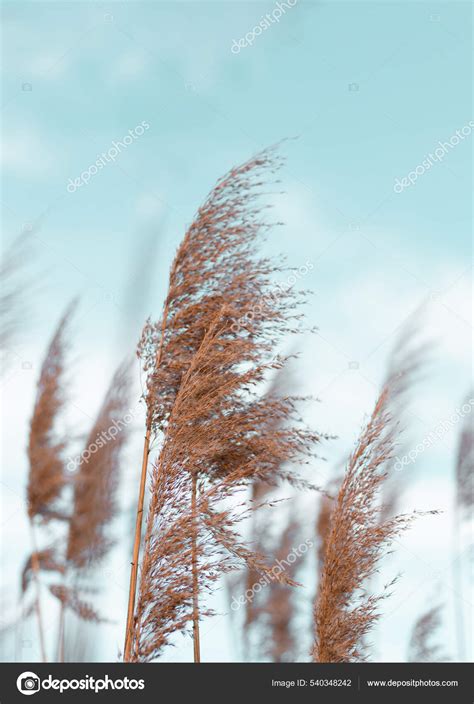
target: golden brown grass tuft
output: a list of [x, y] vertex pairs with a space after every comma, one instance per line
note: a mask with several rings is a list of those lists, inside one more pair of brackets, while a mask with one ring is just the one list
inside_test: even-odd
[[322, 495], [320, 500], [316, 524], [317, 548], [317, 559], [318, 575], [322, 574], [327, 547], [328, 539], [331, 526], [331, 516], [335, 501], [326, 495]]
[[75, 589], [61, 585], [49, 585], [50, 592], [63, 604], [64, 608], [70, 608], [80, 619], [97, 623], [103, 620], [91, 604], [83, 600]]
[[[281, 162], [273, 150], [268, 150], [235, 169], [217, 183], [180, 245], [171, 269], [168, 293], [160, 322], [146, 324], [138, 350], [147, 374], [146, 398], [148, 413], [131, 578], [124, 659], [133, 659], [149, 659], [157, 654], [172, 632], [183, 629], [192, 613], [195, 645], [199, 638], [199, 619], [203, 613], [196, 596], [208, 587], [227, 566], [222, 550], [245, 562], [265, 566], [231, 536], [232, 518], [211, 505], [218, 497], [206, 493], [214, 482], [226, 487], [225, 494], [256, 479], [266, 481], [288, 480], [298, 482], [296, 471], [288, 468], [287, 461], [309, 455], [320, 436], [298, 425], [295, 398], [261, 400], [255, 390], [272, 370], [281, 368], [285, 359], [272, 356], [282, 332], [296, 332], [301, 315], [296, 306], [305, 293], [271, 288], [271, 278], [281, 267], [256, 255], [256, 240], [271, 226], [265, 222], [258, 198], [267, 176], [278, 168]], [[161, 433], [162, 446], [153, 474], [138, 606], [135, 615], [135, 596], [146, 468], [151, 439]], [[186, 522], [188, 531], [173, 529], [173, 541], [163, 556], [163, 545], [177, 518]], [[290, 426], [272, 434], [268, 431], [274, 418], [292, 420]], [[176, 595], [165, 602], [161, 595], [174, 591], [170, 572], [178, 570]], [[191, 562], [172, 563], [172, 556], [179, 548]], [[199, 649], [195, 647], [195, 660], [199, 659]], [[186, 569], [193, 575], [189, 584]]]
[[[297, 425], [292, 399], [261, 396], [251, 390], [261, 381], [265, 370], [281, 365], [281, 361], [252, 363], [258, 341], [248, 335], [235, 335], [231, 328], [232, 308], [227, 304], [212, 322], [182, 382], [169, 422], [168, 431], [152, 476], [152, 484], [133, 643], [133, 660], [147, 660], [156, 656], [174, 632], [184, 630], [190, 621], [195, 621], [196, 591], [203, 595], [211, 591], [222, 574], [243, 564], [261, 574], [270, 574], [270, 568], [261, 556], [248, 548], [235, 532], [235, 526], [241, 519], [233, 509], [222, 509], [221, 503], [256, 479], [264, 481], [294, 476], [286, 466], [291, 460], [296, 463], [310, 453], [319, 436]], [[285, 417], [289, 423], [277, 433], [268, 433], [275, 417]], [[210, 613], [207, 609], [199, 607], [199, 616]], [[293, 582], [283, 575], [280, 581]]]
[[[168, 290], [161, 318], [156, 324], [148, 321], [144, 328], [138, 349], [147, 377], [145, 396], [147, 408], [147, 418], [133, 552], [124, 654], [126, 660], [130, 655], [147, 468], [150, 445], [158, 433], [166, 431], [182, 381], [200, 347], [211, 320], [220, 311], [228, 296], [234, 311], [234, 324], [258, 302], [266, 309], [274, 308], [276, 317], [282, 321], [277, 305], [266, 305], [263, 295], [270, 274], [277, 269], [266, 260], [252, 261], [254, 241], [270, 226], [262, 219], [262, 209], [257, 201], [264, 178], [279, 167], [280, 161], [273, 150], [267, 150], [231, 171], [218, 182], [194, 219], [178, 249], [170, 271]], [[257, 318], [263, 324], [266, 314]], [[254, 328], [257, 322], [255, 317], [252, 321]]]
[[[257, 624], [259, 628], [260, 652], [263, 658], [272, 662], [291, 662], [297, 660], [298, 652], [298, 642], [294, 628], [294, 620], [297, 596], [292, 585], [274, 579], [264, 586], [258, 596], [257, 613]], [[274, 555], [274, 565], [284, 564], [286, 576], [296, 583], [297, 573], [301, 565], [301, 559], [296, 559], [292, 562], [288, 560], [288, 556], [293, 555], [294, 548], [298, 546], [301, 541], [301, 527], [294, 514], [289, 520], [286, 527], [280, 537], [278, 547]]]
[[127, 411], [130, 398], [130, 364], [126, 363], [120, 366], [114, 374], [96, 419], [86, 439], [85, 448], [89, 454], [82, 453], [78, 469], [72, 481], [73, 493], [73, 506], [69, 520], [63, 572], [69, 585], [57, 585], [51, 591], [61, 602], [58, 632], [58, 660], [64, 660], [65, 644], [65, 611], [70, 608], [79, 618], [98, 622], [99, 614], [81, 598], [81, 592], [86, 588], [92, 572], [106, 555], [113, 543], [110, 533], [110, 524], [117, 512], [117, 492], [119, 484], [121, 455], [129, 436], [131, 418], [127, 419]]
[[[70, 520], [66, 556], [66, 562], [70, 569], [90, 568], [96, 565], [105, 555], [113, 543], [107, 532], [110, 523], [117, 511], [117, 492], [119, 484], [121, 454], [129, 436], [130, 426], [124, 419], [127, 414], [130, 397], [130, 365], [127, 363], [120, 366], [114, 374], [96, 419], [85, 442], [85, 450], [89, 449], [89, 459], [82, 459], [73, 481], [73, 508]], [[90, 451], [95, 447], [96, 451]]]
[[35, 608], [37, 616], [41, 650], [43, 662], [47, 660], [42, 616], [39, 574], [41, 568], [40, 555], [47, 556], [47, 551], [40, 552], [37, 544], [36, 525], [39, 521], [45, 525], [54, 519], [65, 520], [64, 508], [60, 502], [66, 480], [63, 457], [65, 442], [56, 437], [56, 422], [65, 402], [64, 386], [65, 356], [67, 345], [67, 327], [76, 303], [72, 303], [63, 316], [49, 345], [41, 370], [30, 428], [28, 447], [29, 471], [27, 487], [27, 507], [32, 545], [31, 566], [36, 588]]
[[364, 582], [375, 572], [379, 560], [392, 540], [409, 525], [415, 515], [401, 515], [383, 522], [379, 521], [378, 498], [387, 475], [383, 468], [393, 453], [394, 434], [387, 408], [389, 404], [389, 389], [385, 388], [379, 397], [370, 420], [361, 435], [350, 459], [331, 516], [331, 523], [327, 539], [323, 571], [314, 610], [315, 630], [315, 641], [312, 655], [315, 662], [346, 662], [364, 659], [363, 640], [379, 616], [378, 607], [385, 595], [368, 595], [364, 593]]
[[28, 512], [30, 520], [37, 519], [45, 523], [52, 519], [65, 519], [64, 511], [58, 503], [66, 481], [63, 457], [65, 442], [57, 438], [55, 427], [57, 419], [65, 403], [65, 390], [64, 368], [67, 343], [67, 329], [75, 304], [71, 304], [62, 318], [48, 348], [41, 370], [33, 414], [31, 421], [28, 447], [29, 473], [27, 490]]

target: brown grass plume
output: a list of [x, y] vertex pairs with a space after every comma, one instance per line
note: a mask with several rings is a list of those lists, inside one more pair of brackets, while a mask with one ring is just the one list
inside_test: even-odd
[[364, 591], [364, 583], [375, 571], [391, 540], [407, 527], [414, 516], [398, 516], [380, 523], [378, 503], [383, 483], [387, 476], [383, 468], [393, 453], [394, 432], [390, 428], [390, 417], [387, 411], [389, 400], [389, 389], [385, 388], [379, 397], [372, 415], [361, 435], [351, 456], [331, 516], [331, 523], [326, 545], [323, 571], [314, 610], [315, 628], [315, 641], [312, 655], [315, 662], [348, 662], [364, 659], [363, 640], [379, 616], [378, 608], [383, 595], [367, 595]]
[[[146, 399], [148, 412], [147, 438], [161, 434], [161, 451], [153, 471], [139, 601], [134, 618], [134, 583], [139, 541], [138, 519], [131, 580], [125, 659], [130, 658], [133, 638], [134, 659], [147, 659], [156, 655], [174, 630], [182, 630], [189, 618], [188, 597], [192, 600], [195, 659], [199, 659], [198, 621], [203, 614], [196, 597], [215, 581], [218, 573], [227, 570], [227, 560], [216, 557], [224, 550], [248, 564], [262, 564], [232, 536], [230, 516], [209, 504], [213, 482], [229, 490], [257, 479], [298, 481], [294, 470], [288, 468], [287, 460], [309, 454], [320, 436], [298, 425], [295, 400], [291, 398], [261, 400], [256, 390], [271, 371], [282, 367], [284, 360], [273, 355], [281, 334], [299, 330], [297, 302], [305, 294], [271, 287], [272, 276], [283, 268], [270, 260], [257, 258], [255, 244], [269, 227], [258, 199], [265, 176], [278, 168], [281, 160], [269, 149], [220, 179], [197, 215], [178, 250], [171, 269], [168, 293], [160, 322], [146, 324], [138, 350], [147, 373]], [[192, 563], [173, 564], [173, 569], [190, 570], [193, 584], [188, 585], [184, 571], [178, 602], [163, 602], [163, 594], [172, 592], [171, 557], [179, 547]], [[173, 529], [173, 545], [163, 557], [163, 544], [178, 515], [189, 531]], [[293, 419], [293, 425], [274, 434], [268, 432], [272, 417]], [[144, 488], [143, 471], [138, 513], [142, 510]], [[207, 542], [202, 540], [202, 531], [211, 530]], [[144, 469], [149, 449], [145, 441]], [[158, 587], [165, 574], [167, 582]], [[214, 559], [205, 551], [209, 546]]]

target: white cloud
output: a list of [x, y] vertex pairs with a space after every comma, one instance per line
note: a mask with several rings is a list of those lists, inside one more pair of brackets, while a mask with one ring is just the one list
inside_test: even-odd
[[54, 168], [57, 162], [55, 153], [45, 142], [39, 133], [32, 128], [25, 128], [21, 129], [17, 129], [4, 137], [1, 159], [2, 167], [22, 177], [28, 177], [41, 178], [45, 172], [49, 171]]

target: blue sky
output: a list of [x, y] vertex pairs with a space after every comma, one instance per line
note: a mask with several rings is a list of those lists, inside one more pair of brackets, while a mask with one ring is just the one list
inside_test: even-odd
[[[386, 2], [313, 2], [301, 0], [236, 55], [231, 44], [251, 31], [276, 5], [270, 2], [4, 2], [2, 121], [3, 156], [2, 237], [4, 248], [20, 233], [33, 229], [29, 273], [39, 290], [31, 306], [31, 317], [12, 353], [8, 376], [3, 380], [6, 433], [16, 440], [4, 449], [4, 483], [20, 506], [26, 475], [24, 440], [41, 357], [55, 322], [71, 297], [81, 295], [80, 311], [76, 319], [70, 427], [82, 427], [94, 413], [115, 365], [134, 344], [146, 315], [158, 316], [172, 255], [200, 203], [219, 176], [263, 147], [287, 137], [298, 137], [281, 146], [288, 160], [281, 176], [284, 193], [268, 196], [285, 227], [275, 232], [265, 246], [269, 251], [284, 252], [292, 265], [314, 264], [303, 285], [316, 291], [307, 315], [321, 332], [302, 341], [301, 379], [307, 391], [322, 398], [309, 419], [340, 438], [325, 454], [335, 461], [349, 448], [372, 404], [397, 330], [424, 301], [423, 336], [437, 341], [433, 367], [413, 401], [412, 430], [419, 440], [458, 406], [469, 389], [471, 359], [472, 135], [467, 136], [401, 194], [394, 191], [394, 182], [416, 169], [426, 156], [472, 120], [472, 28], [470, 3]], [[408, 488], [410, 507], [433, 508], [432, 501], [450, 502], [455, 431], [419, 460]], [[414, 531], [406, 549], [440, 570], [449, 568], [449, 510], [445, 517]], [[150, 127], [73, 194], [66, 186], [144, 120]], [[420, 590], [400, 607], [408, 623], [403, 633], [397, 624], [384, 656], [403, 660], [407, 628], [425, 598]], [[7, 537], [23, 539], [25, 527], [19, 507], [17, 519], [4, 523]], [[217, 627], [209, 652], [231, 658], [223, 633]], [[410, 558], [406, 593], [420, 581], [420, 561]]]

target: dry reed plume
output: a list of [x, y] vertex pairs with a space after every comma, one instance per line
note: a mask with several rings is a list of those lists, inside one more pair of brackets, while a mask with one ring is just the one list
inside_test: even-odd
[[[114, 375], [96, 420], [86, 440], [86, 449], [95, 446], [96, 452], [90, 452], [89, 461], [82, 459], [74, 477], [66, 474], [64, 464], [65, 442], [57, 439], [55, 430], [56, 422], [65, 405], [65, 357], [67, 326], [74, 307], [70, 306], [60, 323], [49, 347], [42, 367], [31, 425], [28, 452], [30, 467], [28, 487], [28, 509], [34, 543], [32, 556], [26, 562], [22, 577], [22, 594], [26, 592], [33, 576], [37, 586], [36, 608], [39, 622], [42, 657], [46, 659], [41, 610], [38, 574], [42, 570], [62, 575], [63, 584], [49, 584], [49, 590], [61, 603], [58, 645], [58, 659], [63, 661], [63, 634], [65, 610], [70, 608], [80, 619], [98, 621], [99, 616], [94, 607], [81, 597], [81, 591], [88, 588], [85, 582], [92, 568], [100, 562], [112, 544], [107, 533], [107, 527], [116, 511], [116, 495], [118, 484], [120, 455], [128, 436], [128, 429], [122, 420], [126, 412], [130, 385], [129, 365], [122, 365]], [[48, 523], [56, 518], [68, 526], [66, 544], [59, 538], [47, 548], [40, 550], [36, 547], [35, 522]], [[114, 436], [103, 436], [120, 423], [124, 424]], [[67, 497], [72, 490], [72, 512], [66, 511]]]
[[275, 323], [282, 322], [277, 301], [272, 307], [264, 304], [263, 293], [269, 282], [269, 276], [279, 269], [266, 260], [251, 262], [254, 240], [270, 226], [260, 220], [261, 210], [255, 201], [262, 183], [259, 179], [278, 168], [279, 160], [270, 149], [232, 171], [218, 182], [187, 232], [178, 250], [170, 271], [168, 290], [160, 322], [154, 324], [149, 321], [144, 328], [139, 350], [147, 376], [146, 402], [147, 418], [135, 528], [124, 653], [125, 659], [130, 656], [140, 549], [146, 477], [150, 445], [159, 433], [166, 433], [167, 424], [183, 377], [200, 345], [210, 320], [223, 305], [223, 289], [240, 305], [234, 320], [239, 320], [243, 312], [251, 311], [258, 300], [265, 308], [264, 320], [270, 315], [269, 308], [274, 308]]
[[[85, 442], [85, 448], [96, 447], [96, 451], [91, 453], [88, 460], [81, 460], [73, 482], [73, 509], [69, 524], [69, 531], [66, 558], [67, 565], [74, 569], [91, 568], [100, 562], [113, 544], [107, 532], [110, 523], [117, 511], [117, 492], [119, 483], [121, 454], [129, 436], [129, 425], [124, 421], [130, 400], [130, 365], [127, 363], [120, 366], [114, 374], [96, 419]], [[111, 429], [116, 429], [116, 433], [110, 437]]]
[[330, 522], [333, 505], [333, 501], [327, 497], [322, 497], [317, 517], [316, 529], [316, 533], [318, 537], [317, 562], [318, 566], [318, 574], [321, 574], [323, 569], [329, 533], [331, 524]]
[[[296, 332], [301, 315], [297, 309], [298, 292], [278, 290], [270, 295], [271, 276], [282, 268], [267, 259], [257, 259], [255, 252], [256, 239], [270, 227], [263, 219], [258, 199], [265, 175], [279, 167], [279, 160], [270, 149], [232, 171], [218, 182], [187, 232], [172, 265], [168, 294], [160, 323], [146, 324], [139, 349], [148, 378], [145, 396], [148, 410], [147, 438], [161, 434], [161, 449], [153, 471], [138, 603], [134, 617], [134, 575], [139, 542], [139, 517], [132, 570], [125, 652], [125, 659], [146, 660], [154, 658], [169, 641], [170, 634], [184, 630], [192, 620], [195, 661], [199, 659], [199, 618], [209, 612], [200, 605], [199, 596], [211, 590], [219, 575], [242, 563], [266, 572], [266, 563], [243, 544], [232, 529], [239, 519], [232, 511], [219, 508], [220, 502], [256, 479], [266, 481], [288, 480], [298, 483], [298, 474], [287, 464], [309, 455], [320, 436], [305, 429], [299, 422], [294, 398], [260, 398], [257, 389], [272, 369], [280, 369], [285, 360], [272, 355], [282, 332]], [[275, 418], [285, 419], [288, 425], [276, 433], [269, 432]], [[236, 325], [246, 311], [252, 311], [258, 301], [259, 314], [247, 317], [240, 327]], [[142, 511], [144, 487], [142, 478], [138, 515]], [[144, 468], [149, 448], [145, 441]]]
[[[421, 309], [417, 309], [402, 326], [397, 336], [389, 358], [387, 371], [383, 385], [390, 389], [390, 398], [387, 410], [391, 418], [391, 426], [397, 423], [404, 432], [398, 436], [396, 450], [397, 454], [402, 456], [410, 449], [407, 434], [404, 429], [408, 426], [410, 410], [410, 394], [416, 385], [420, 381], [422, 372], [426, 369], [430, 344], [420, 341], [421, 315]], [[409, 475], [404, 471], [402, 480], [402, 474], [394, 469], [395, 462], [392, 456], [386, 465], [387, 477], [382, 486], [382, 509], [380, 515], [380, 521], [391, 518], [395, 514]], [[403, 437], [403, 443], [400, 443], [400, 437]]]
[[[287, 585], [272, 581], [257, 595], [252, 599], [247, 599], [245, 605], [245, 620], [243, 626], [243, 636], [244, 650], [247, 659], [251, 659], [253, 651], [256, 658], [280, 662], [295, 659], [298, 644], [294, 637], [292, 624], [295, 608], [295, 596], [292, 588]], [[252, 512], [251, 535], [251, 544], [257, 552], [272, 556], [272, 562], [284, 560], [297, 542], [299, 522], [296, 517], [296, 511], [292, 507], [292, 512], [284, 532], [275, 536], [274, 526], [270, 511]], [[286, 398], [290, 395], [290, 389], [295, 383], [288, 364], [275, 374], [266, 393], [266, 397]], [[252, 503], [257, 506], [264, 501], [270, 501], [269, 494], [278, 481], [278, 471], [274, 477], [270, 476], [266, 482], [259, 479], [254, 480], [252, 484]], [[283, 429], [287, 420], [284, 416], [270, 418], [268, 433], [277, 433]], [[254, 570], [247, 570], [245, 590], [251, 592], [260, 579], [260, 574]], [[299, 565], [299, 561], [287, 567], [287, 575], [294, 581]], [[304, 400], [294, 396], [290, 396], [296, 402]]]
[[[196, 605], [196, 595], [211, 591], [216, 581], [223, 573], [242, 565], [267, 576], [271, 570], [262, 557], [246, 547], [233, 529], [241, 518], [232, 509], [221, 509], [222, 502], [255, 479], [275, 478], [275, 469], [284, 465], [284, 459], [296, 461], [308, 453], [318, 437], [304, 429], [291, 426], [274, 436], [266, 431], [273, 415], [293, 417], [290, 399], [255, 398], [250, 395], [251, 386], [261, 380], [264, 366], [249, 367], [241, 362], [246, 358], [245, 350], [254, 344], [245, 337], [236, 338], [229, 330], [229, 322], [224, 311], [222, 328], [219, 317], [211, 326], [182, 384], [166, 438], [153, 474], [134, 641], [133, 659], [146, 660], [156, 656], [174, 632], [184, 630], [188, 622], [209, 612]], [[282, 479], [289, 477], [289, 470], [281, 470]], [[290, 581], [283, 575], [281, 580]]]
[[448, 659], [444, 653], [440, 644], [436, 642], [437, 633], [441, 625], [441, 609], [440, 605], [435, 605], [426, 611], [416, 622], [410, 639], [408, 661], [411, 662], [442, 662]]
[[[62, 318], [48, 348], [39, 378], [36, 399], [30, 426], [28, 449], [29, 471], [27, 490], [27, 503], [32, 545], [31, 565], [36, 587], [36, 609], [42, 658], [46, 662], [46, 651], [42, 616], [39, 572], [41, 568], [40, 554], [46, 566], [48, 551], [40, 552], [37, 544], [36, 527], [37, 522], [45, 524], [54, 519], [65, 520], [64, 508], [59, 501], [66, 481], [63, 462], [64, 442], [56, 437], [56, 422], [65, 402], [64, 386], [65, 356], [67, 345], [67, 327], [75, 304], [71, 304]], [[28, 573], [28, 569], [24, 574], [24, 580]]]
[[[64, 633], [65, 611], [68, 607], [84, 620], [99, 621], [98, 612], [79, 595], [86, 586], [91, 572], [104, 558], [114, 542], [109, 534], [111, 522], [117, 512], [117, 492], [119, 484], [121, 455], [129, 436], [129, 427], [125, 421], [130, 397], [130, 364], [122, 364], [113, 376], [98, 414], [85, 442], [85, 449], [97, 448], [86, 461], [83, 456], [73, 480], [73, 506], [68, 525], [68, 536], [64, 560], [65, 584], [52, 586], [51, 591], [61, 602], [58, 636], [58, 659], [62, 662], [64, 655]], [[113, 428], [116, 432], [111, 436]]]
[[31, 421], [28, 447], [29, 473], [27, 490], [28, 512], [30, 520], [39, 519], [43, 524], [52, 519], [65, 519], [64, 510], [60, 503], [61, 494], [66, 482], [63, 458], [65, 441], [57, 439], [55, 425], [58, 417], [64, 406], [66, 400], [64, 390], [65, 386], [64, 373], [65, 354], [67, 346], [67, 326], [75, 304], [71, 304], [62, 318], [47, 351], [41, 370], [34, 409]]
[[326, 545], [323, 571], [314, 610], [315, 628], [315, 640], [312, 656], [315, 662], [341, 662], [356, 661], [364, 658], [362, 641], [379, 616], [378, 607], [385, 594], [368, 596], [363, 589], [365, 581], [375, 573], [378, 562], [391, 540], [408, 526], [414, 515], [401, 515], [380, 523], [378, 501], [382, 487], [387, 475], [383, 468], [393, 454], [394, 432], [387, 409], [390, 403], [389, 389], [385, 388], [379, 397], [370, 420], [361, 435], [350, 459], [331, 516], [331, 523]]
[[[301, 537], [301, 525], [293, 506], [282, 531], [256, 510], [274, 507], [271, 490], [286, 482], [296, 489], [317, 489], [299, 469], [312, 463], [320, 440], [330, 438], [305, 427], [298, 409], [303, 398], [289, 393], [287, 362], [293, 355], [278, 354], [285, 335], [300, 333], [306, 292], [274, 285], [275, 274], [288, 269], [281, 262], [259, 256], [258, 244], [275, 223], [267, 222], [262, 196], [266, 185], [283, 163], [273, 147], [260, 153], [219, 180], [185, 234], [173, 261], [161, 319], [145, 323], [137, 352], [145, 372], [146, 427], [136, 516], [123, 659], [135, 662], [151, 662], [181, 634], [192, 635], [194, 662], [201, 662], [201, 620], [215, 614], [207, 602], [225, 575], [240, 569], [249, 590], [263, 578], [266, 584], [246, 603], [245, 630], [247, 654], [254, 647], [261, 658], [275, 662], [295, 661], [299, 655], [295, 627], [298, 559], [276, 574], [274, 564], [285, 561]], [[78, 623], [103, 621], [94, 603], [94, 571], [114, 544], [110, 524], [116, 515], [121, 460], [130, 429], [123, 422], [130, 396], [130, 365], [121, 365], [114, 375], [83, 448], [96, 447], [71, 476], [65, 473], [64, 458], [66, 444], [57, 432], [57, 422], [66, 403], [65, 357], [72, 304], [63, 316], [47, 350], [41, 371], [29, 435], [28, 513], [33, 547], [22, 573], [22, 595], [35, 586], [34, 609], [37, 615], [42, 658], [46, 661], [39, 572], [57, 574], [53, 584], [48, 576], [50, 593], [59, 601], [58, 661], [64, 661], [66, 612], [73, 612]], [[342, 475], [331, 480], [321, 497], [316, 528], [318, 540], [318, 583], [314, 606], [314, 643], [311, 656], [314, 662], [345, 662], [365, 660], [366, 637], [378, 619], [380, 603], [388, 593], [370, 594], [367, 586], [392, 541], [411, 523], [417, 513], [394, 515], [402, 491], [392, 472], [397, 428], [405, 420], [411, 388], [425, 362], [426, 345], [417, 344], [418, 322], [415, 316], [402, 328], [394, 347], [382, 391]], [[458, 521], [472, 509], [473, 427], [467, 422], [462, 430], [456, 468]], [[439, 607], [432, 608], [416, 622], [410, 643], [411, 661], [441, 659], [440, 648], [431, 642], [440, 621]], [[58, 520], [67, 533], [39, 548], [35, 529]], [[143, 519], [150, 452], [156, 451], [149, 477], [149, 499], [144, 536]], [[251, 540], [245, 541], [239, 526], [250, 518]], [[103, 434], [122, 421], [119, 433], [103, 442]]]
[[7, 352], [17, 340], [20, 327], [20, 323], [24, 327], [28, 319], [27, 311], [28, 307], [25, 302], [25, 290], [31, 292], [31, 284], [26, 276], [25, 263], [28, 259], [28, 250], [31, 245], [31, 238], [27, 236], [16, 237], [11, 245], [2, 255], [0, 263], [0, 351], [2, 355], [2, 373], [9, 362], [5, 357]]
[[[254, 510], [251, 515], [251, 532], [250, 541], [255, 550], [260, 553], [268, 553], [276, 548], [271, 543], [270, 528], [267, 511], [258, 512]], [[281, 398], [289, 395], [290, 381], [289, 366], [285, 365], [274, 374], [265, 395], [269, 400], [273, 397]], [[258, 627], [258, 623], [261, 610], [256, 608], [255, 600], [248, 599], [245, 605], [245, 620], [243, 628], [244, 646], [247, 657], [251, 654], [251, 635], [254, 629], [254, 625]], [[257, 477], [251, 484], [251, 500], [253, 505], [257, 506], [266, 499], [278, 481], [277, 477], [269, 477], [269, 481], [263, 481]], [[269, 419], [268, 433], [277, 433], [284, 425], [287, 418], [276, 416]], [[245, 591], [252, 589], [253, 585], [257, 583], [260, 577], [259, 573], [254, 570], [248, 570], [245, 576], [246, 585]]]
[[[36, 558], [37, 564], [40, 571], [46, 571], [64, 573], [64, 564], [58, 560], [56, 547], [50, 547], [38, 551]], [[26, 594], [32, 579], [34, 577], [33, 568], [34, 561], [32, 555], [26, 561], [22, 572], [21, 583], [21, 591], [23, 595]]]
[[[296, 594], [291, 585], [274, 579], [262, 588], [256, 599], [254, 620], [259, 631], [258, 649], [260, 658], [274, 662], [293, 662], [297, 660], [298, 650], [298, 642], [293, 626], [293, 621], [296, 609]], [[298, 570], [301, 566], [301, 558], [289, 563], [287, 558], [301, 541], [301, 526], [293, 513], [290, 518], [283, 532], [279, 537], [277, 549], [273, 553], [272, 563], [277, 564], [286, 564], [285, 573], [295, 584]], [[257, 583], [260, 575], [257, 575]]]

